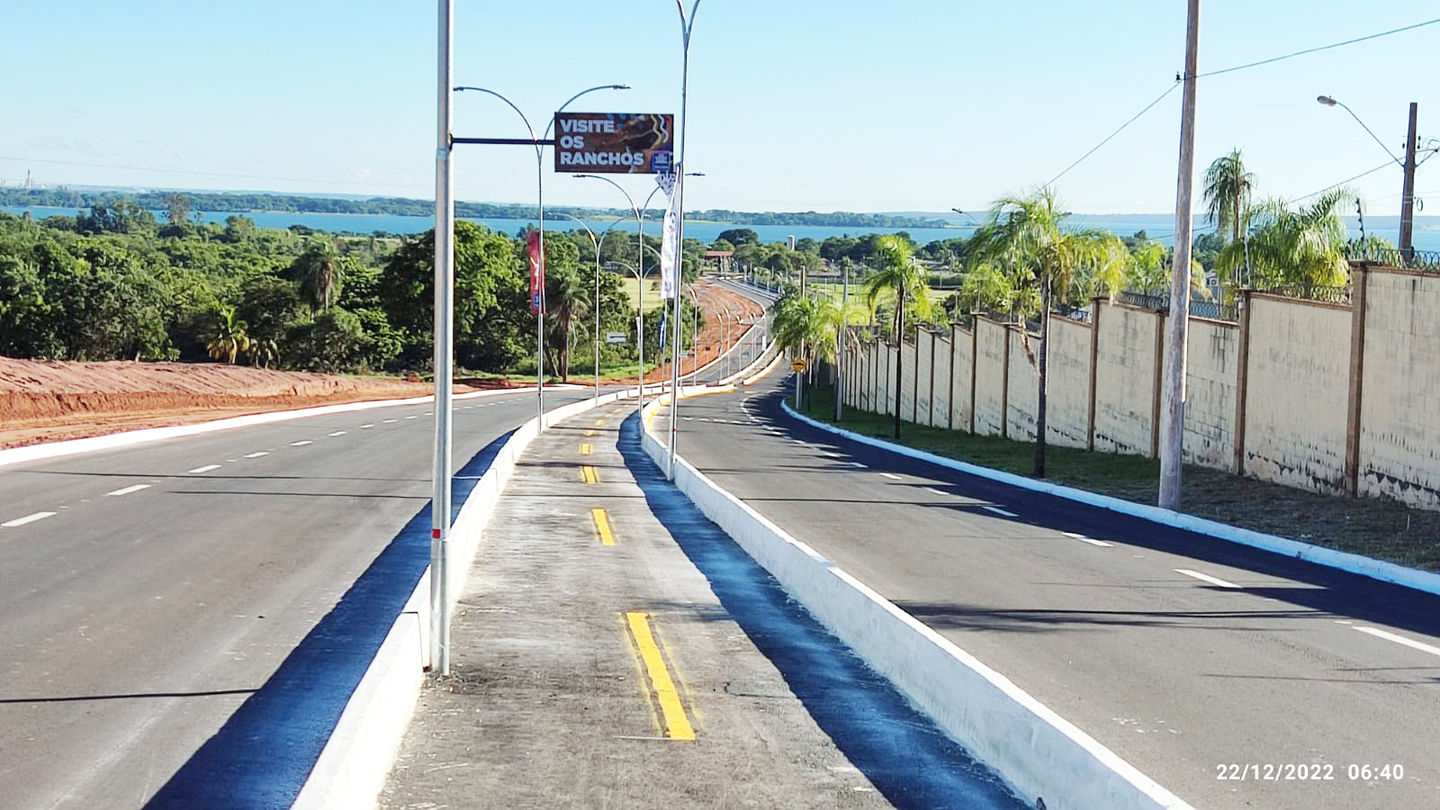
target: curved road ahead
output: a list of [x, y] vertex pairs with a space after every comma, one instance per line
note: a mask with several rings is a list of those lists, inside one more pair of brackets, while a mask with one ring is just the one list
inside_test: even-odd
[[780, 411], [780, 374], [752, 388], [681, 404], [680, 453], [713, 480], [820, 553], [995, 669], [1187, 801], [1204, 808], [1440, 808], [1440, 598], [998, 483], [848, 441], [798, 422]]

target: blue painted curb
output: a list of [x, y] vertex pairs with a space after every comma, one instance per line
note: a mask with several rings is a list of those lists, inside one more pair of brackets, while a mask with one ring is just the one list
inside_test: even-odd
[[812, 419], [797, 412], [782, 398], [781, 405], [785, 413], [806, 424], [856, 442], [998, 482], [1079, 502], [1160, 524], [1259, 549], [1427, 593], [1440, 595], [1440, 575], [1379, 560], [1234, 526], [1182, 513], [1029, 478], [940, 456], [849, 431]]

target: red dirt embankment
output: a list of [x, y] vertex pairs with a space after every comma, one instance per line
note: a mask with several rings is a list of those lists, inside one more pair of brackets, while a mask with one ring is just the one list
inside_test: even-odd
[[[223, 364], [110, 362], [84, 363], [26, 361], [0, 357], [0, 448], [153, 427], [192, 423], [255, 413], [361, 401], [429, 396], [433, 391], [432, 384], [381, 377], [349, 377], [300, 372], [286, 372]], [[706, 326], [700, 335], [698, 357], [681, 363], [683, 371], [713, 359], [720, 351], [727, 309], [732, 343], [745, 329], [738, 321], [761, 314], [761, 306], [729, 291], [701, 282], [696, 288], [701, 307], [707, 312]], [[505, 380], [456, 383], [456, 393], [511, 385]], [[647, 375], [649, 381], [669, 380], [668, 365]], [[636, 383], [633, 379], [605, 379], [604, 383]], [[590, 381], [577, 376], [572, 382], [584, 384]]]

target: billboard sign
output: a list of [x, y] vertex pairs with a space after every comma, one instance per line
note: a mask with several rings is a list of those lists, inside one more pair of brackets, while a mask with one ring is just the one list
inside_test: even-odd
[[555, 143], [555, 171], [571, 173], [624, 173], [665, 174], [672, 171], [674, 116], [669, 114], [581, 113], [556, 113], [554, 121]]

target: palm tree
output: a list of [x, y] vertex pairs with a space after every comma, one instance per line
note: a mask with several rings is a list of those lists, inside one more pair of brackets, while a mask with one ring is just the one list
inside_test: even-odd
[[252, 364], [266, 369], [279, 364], [280, 354], [277, 341], [273, 338], [260, 340], [251, 339], [246, 349]]
[[568, 381], [571, 339], [574, 323], [588, 316], [593, 310], [593, 291], [589, 283], [580, 277], [578, 273], [557, 267], [560, 272], [552, 272], [547, 280], [547, 304], [554, 317], [553, 344], [557, 355], [555, 367], [559, 370], [562, 381]]
[[225, 307], [217, 312], [211, 333], [206, 342], [206, 347], [210, 357], [217, 360], [224, 359], [227, 363], [234, 364], [239, 354], [248, 351], [252, 342], [247, 333], [247, 324], [238, 318], [233, 307]]
[[894, 438], [900, 437], [901, 411], [899, 404], [902, 387], [902, 368], [901, 361], [906, 323], [906, 309], [908, 303], [920, 318], [931, 317], [933, 310], [923, 268], [914, 261], [912, 248], [908, 242], [893, 235], [884, 235], [875, 240], [871, 255], [874, 270], [865, 281], [865, 300], [873, 313], [881, 297], [894, 296], [893, 332], [896, 343], [896, 375], [894, 429]]
[[[1341, 204], [1354, 197], [1354, 191], [1338, 187], [1320, 196], [1308, 207], [1293, 209], [1283, 200], [1268, 200], [1259, 206], [1255, 214], [1256, 228], [1248, 240], [1249, 259], [1260, 286], [1270, 287], [1296, 285], [1307, 295], [1317, 286], [1339, 287], [1347, 283], [1349, 274], [1343, 247], [1348, 234], [1340, 212]], [[1216, 262], [1217, 268], [1232, 271], [1246, 260], [1245, 249], [1233, 242], [1222, 251]]]
[[301, 293], [310, 303], [312, 310], [328, 310], [341, 288], [344, 278], [346, 266], [333, 240], [322, 236], [314, 236], [308, 241], [305, 249], [290, 267], [289, 275], [300, 284]]
[[1040, 336], [1038, 355], [1034, 360], [1038, 379], [1034, 476], [1045, 476], [1049, 317], [1056, 295], [1072, 299], [1078, 289], [1115, 291], [1122, 282], [1130, 256], [1118, 236], [1099, 230], [1066, 230], [1063, 226], [1068, 214], [1059, 209], [1060, 204], [1053, 190], [1046, 186], [1025, 197], [1002, 197], [993, 204], [985, 228], [970, 249], [976, 263], [1009, 271], [1006, 276], [1039, 289]]
[[[840, 307], [830, 298], [802, 297], [797, 289], [791, 288], [775, 304], [771, 330], [778, 347], [803, 361], [811, 368], [816, 360], [833, 360], [836, 355], [837, 339], [842, 321]], [[800, 407], [802, 383], [797, 379], [797, 397], [796, 408]]]
[[1207, 169], [1203, 194], [1207, 207], [1207, 220], [1216, 226], [1222, 240], [1228, 235], [1230, 244], [1242, 242], [1242, 234], [1248, 231], [1251, 212], [1251, 201], [1256, 183], [1255, 175], [1245, 170], [1241, 151], [1237, 148], [1229, 154], [1215, 160]]

